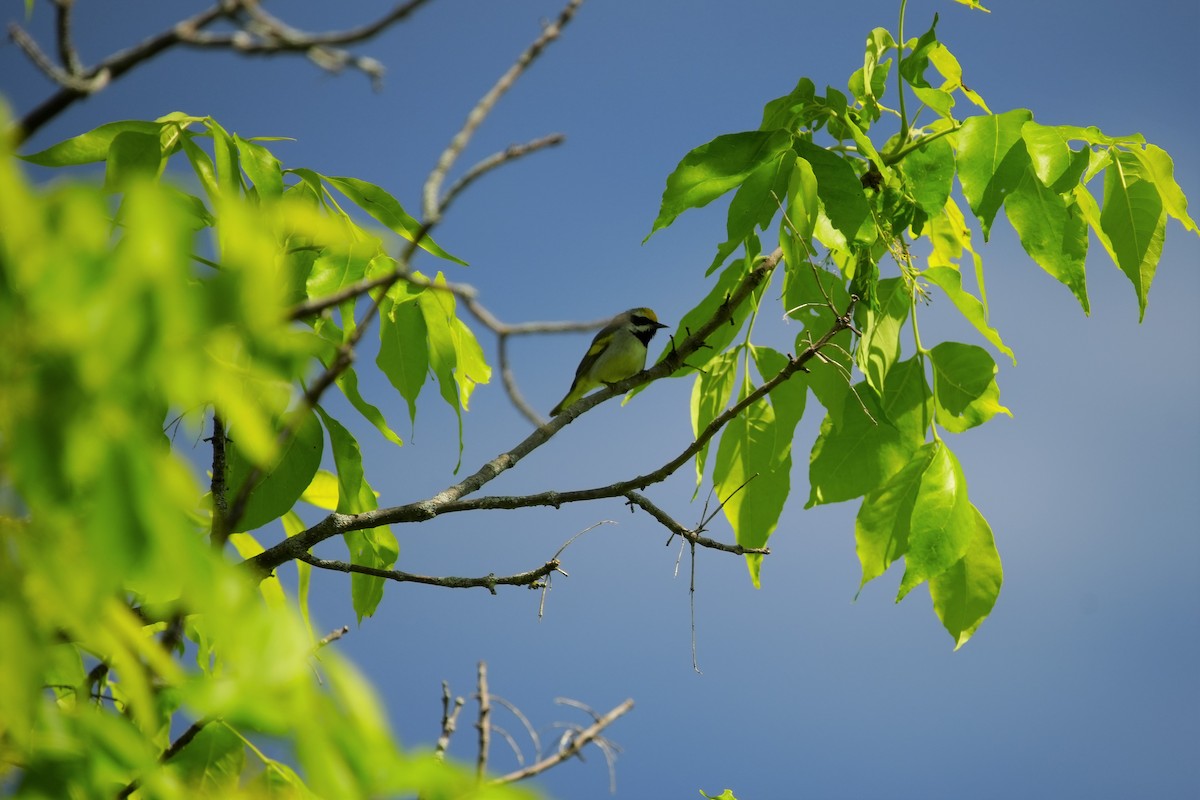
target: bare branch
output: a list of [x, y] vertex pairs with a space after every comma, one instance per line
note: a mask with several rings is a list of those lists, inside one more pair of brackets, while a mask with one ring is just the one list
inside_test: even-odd
[[770, 555], [770, 549], [766, 547], [756, 548], [749, 548], [736, 544], [732, 545], [705, 537], [699, 533], [705, 528], [703, 524], [695, 530], [686, 528], [643, 495], [635, 491], [631, 491], [624, 494], [629, 501], [645, 510], [671, 532], [673, 536], [678, 535], [692, 544], [740, 555], [753, 554]]
[[[213, 720], [209, 718], [203, 718], [196, 721], [190, 726], [174, 741], [163, 752], [159, 758], [159, 763], [166, 763], [184, 748]], [[120, 800], [127, 798], [140, 787], [141, 779], [137, 777], [117, 793], [116, 797]]]
[[606, 727], [632, 709], [634, 704], [632, 699], [628, 699], [598, 719], [590, 726], [569, 737], [564, 746], [555, 753], [531, 765], [524, 767], [493, 780], [494, 784], [508, 784], [537, 775], [578, 754], [587, 744], [599, 739], [599, 735]]
[[344, 625], [333, 630], [318, 641], [314, 649], [320, 649], [338, 640], [349, 633], [350, 629], [348, 625]]
[[318, 558], [305, 551], [296, 557], [312, 566], [327, 570], [368, 575], [398, 582], [409, 582], [446, 588], [484, 588], [496, 595], [496, 587], [504, 585], [537, 587], [542, 579], [558, 569], [560, 563], [556, 560], [551, 560], [537, 569], [506, 576], [459, 577], [448, 576], [442, 577], [429, 576], [394, 570], [381, 569], [368, 566]]
[[[181, 45], [194, 47], [227, 49], [246, 55], [273, 55], [292, 52], [303, 52], [324, 69], [338, 69], [348, 64], [361, 70], [377, 81], [384, 70], [374, 59], [354, 55], [335, 48], [365, 41], [408, 17], [430, 0], [409, 0], [398, 4], [372, 22], [356, 28], [317, 34], [306, 33], [293, 28], [263, 11], [258, 0], [219, 0], [208, 8], [135, 45], [110, 55], [91, 68], [84, 67], [79, 61], [70, 38], [70, 0], [53, 0], [58, 7], [58, 46], [66, 70], [53, 65], [24, 31], [14, 24], [9, 27], [10, 36], [61, 89], [24, 115], [14, 130], [15, 143], [20, 144], [49, 121], [79, 100], [100, 90], [129, 71], [171, 48]], [[248, 18], [239, 30], [229, 33], [212, 33], [204, 30], [218, 19], [233, 19], [243, 14]]]
[[490, 721], [491, 705], [488, 689], [486, 661], [479, 661], [477, 675], [477, 697], [479, 705], [479, 713], [476, 725], [478, 736], [477, 775], [481, 780], [486, 771], [490, 741]]
[[212, 447], [212, 474], [210, 486], [213, 507], [210, 529], [210, 540], [218, 548], [223, 546], [228, 536], [229, 527], [225, 521], [228, 517], [226, 437], [224, 423], [220, 414], [214, 411], [213, 418], [213, 434], [210, 440]]
[[451, 709], [451, 696], [448, 681], [442, 681], [442, 705], [443, 709], [441, 725], [441, 734], [437, 741], [435, 749], [435, 756], [440, 760], [444, 758], [451, 737], [455, 731], [458, 716], [464, 704], [464, 698], [455, 696]]
[[441, 155], [426, 181], [423, 193], [423, 216], [428, 220], [436, 220], [439, 216], [441, 187], [449, 171], [472, 137], [474, 133], [491, 111], [500, 97], [510, 89], [515, 82], [549, 44], [558, 38], [562, 30], [572, 19], [583, 0], [570, 0], [555, 21], [545, 26], [540, 36], [520, 55], [516, 61], [470, 111], [464, 124]]
[[515, 144], [482, 160], [473, 166], [448, 189], [439, 202], [438, 214], [443, 215], [454, 200], [467, 188], [485, 174], [507, 163], [534, 152], [561, 144], [566, 139], [562, 133], [556, 133], [522, 144]]
[[821, 340], [792, 361], [784, 371], [712, 422], [695, 442], [678, 457], [651, 474], [597, 489], [563, 493], [551, 492], [522, 497], [489, 497], [471, 501], [462, 499], [514, 466], [524, 457], [550, 439], [558, 430], [595, 405], [652, 380], [672, 374], [682, 368], [688, 356], [706, 346], [706, 338], [731, 319], [734, 312], [772, 272], [782, 257], [782, 249], [776, 249], [771, 255], [763, 259], [749, 272], [712, 316], [653, 367], [589, 395], [547, 424], [536, 429], [517, 445], [480, 466], [476, 472], [424, 501], [352, 515], [333, 513], [312, 527], [275, 545], [247, 561], [260, 575], [267, 575], [282, 563], [299, 557], [316, 544], [338, 533], [396, 523], [423, 521], [442, 513], [479, 508], [515, 508], [530, 505], [557, 505], [567, 502], [618, 496], [662, 480], [690, 458], [732, 418], [803, 366], [826, 342], [842, 329], [848, 315], [839, 320]]
[[536, 427], [546, 424], [546, 420], [526, 401], [516, 382], [507, 352], [508, 334], [501, 334], [497, 338], [499, 368], [502, 384], [512, 403], [522, 415]]
[[10, 38], [43, 73], [65, 90], [81, 95], [87, 95], [104, 88], [112, 77], [108, 71], [100, 71], [88, 77], [65, 70], [53, 63], [41, 49], [33, 38], [17, 23], [11, 22], [8, 27]]
[[82, 74], [83, 68], [73, 42], [72, 31], [72, 12], [75, 0], [52, 0], [56, 10], [56, 37], [60, 62], [70, 75], [75, 76]]

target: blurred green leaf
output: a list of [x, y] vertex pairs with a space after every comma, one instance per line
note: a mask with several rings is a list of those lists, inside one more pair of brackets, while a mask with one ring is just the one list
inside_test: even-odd
[[108, 153], [106, 165], [105, 188], [112, 192], [124, 189], [132, 181], [157, 179], [162, 163], [162, 156], [157, 135], [130, 131], [119, 133], [113, 140]]
[[[321, 461], [324, 439], [319, 422], [314, 414], [307, 413], [273, 464], [266, 468], [266, 472], [250, 492], [244, 513], [234, 528], [239, 532], [253, 530], [281, 516], [292, 507], [309, 485]], [[227, 478], [231, 499], [239, 493], [255, 466], [245, 455], [236, 428], [230, 430], [231, 441], [228, 450], [228, 471]]]
[[466, 262], [448, 253], [426, 233], [422, 236], [421, 223], [407, 213], [398, 200], [377, 185], [353, 177], [322, 176], [325, 181], [336, 188], [353, 202], [386, 227], [409, 241], [418, 241], [418, 246], [435, 256], [468, 267]]

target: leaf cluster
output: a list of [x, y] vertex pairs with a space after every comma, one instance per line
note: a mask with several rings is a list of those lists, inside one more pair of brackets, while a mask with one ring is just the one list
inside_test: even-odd
[[[856, 299], [855, 326], [822, 346], [820, 359], [753, 405], [722, 431], [710, 479], [740, 545], [762, 547], [775, 530], [789, 492], [793, 441], [810, 392], [825, 414], [809, 457], [809, 506], [862, 498], [855, 531], [863, 586], [902, 558], [906, 565], [897, 600], [928, 582], [935, 611], [958, 647], [969, 639], [994, 606], [1003, 579], [999, 556], [988, 522], [968, 498], [966, 477], [942, 433], [962, 433], [1003, 413], [994, 356], [980, 344], [948, 341], [931, 346], [920, 339], [919, 313], [933, 293], [943, 293], [990, 349], [1016, 359], [990, 321], [982, 260], [956, 196], [960, 191], [986, 241], [998, 213], [1005, 212], [1031, 259], [1070, 291], [1088, 313], [1085, 265], [1089, 229], [1132, 283], [1142, 317], [1170, 216], [1197, 233], [1166, 153], [1137, 134], [1113, 138], [1092, 127], [1042, 125], [1024, 108], [995, 115], [965, 82], [958, 59], [936, 37], [937, 16], [928, 31], [907, 41], [879, 27], [868, 34], [863, 62], [841, 90], [801, 78], [792, 91], [765, 104], [758, 130], [724, 134], [688, 152], [668, 178], [651, 236], [685, 212], [730, 194], [725, 236], [706, 272], [719, 273], [707, 297], [683, 318], [681, 329], [707, 317], [776, 242], [783, 255], [781, 314], [799, 325], [794, 352], [808, 349]], [[698, 433], [729, 406], [784, 369], [789, 357], [752, 341], [753, 322], [764, 309], [765, 285], [675, 376], [695, 374], [691, 405], [693, 427]], [[695, 458], [698, 490], [709, 469], [707, 443]], [[762, 556], [747, 555], [751, 578], [758, 585]], [[956, 104], [964, 98], [976, 112], [961, 119]], [[905, 328], [911, 328], [911, 348], [901, 345]]]

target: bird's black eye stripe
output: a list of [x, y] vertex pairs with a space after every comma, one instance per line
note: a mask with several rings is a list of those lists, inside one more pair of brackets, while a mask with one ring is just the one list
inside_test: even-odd
[[654, 321], [644, 316], [638, 315], [634, 315], [631, 319], [634, 324], [641, 325], [649, 325], [654, 324]]

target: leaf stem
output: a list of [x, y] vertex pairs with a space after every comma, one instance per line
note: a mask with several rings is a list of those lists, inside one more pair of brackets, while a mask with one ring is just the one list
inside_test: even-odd
[[[926, 374], [927, 357], [930, 351], [924, 348], [921, 341], [917, 316], [917, 283], [914, 279], [910, 293], [910, 312], [912, 320], [912, 327], [917, 356], [920, 360], [922, 369], [922, 376]], [[925, 383], [926, 396], [931, 396], [934, 401], [934, 414], [929, 417], [930, 432], [934, 441], [940, 441], [935, 418], [937, 405], [936, 376], [933, 376], [934, 380]]]
[[905, 47], [904, 30], [904, 24], [907, 0], [901, 0], [900, 5], [897, 46], [897, 65], [896, 72], [899, 100], [899, 109], [901, 120], [900, 137], [898, 147], [902, 148], [907, 143], [909, 134], [909, 125], [905, 105], [904, 78], [900, 67], [903, 60]]

